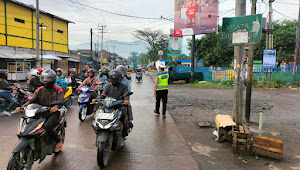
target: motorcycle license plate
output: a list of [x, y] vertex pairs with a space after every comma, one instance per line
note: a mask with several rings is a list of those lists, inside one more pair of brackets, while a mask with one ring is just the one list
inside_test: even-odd
[[114, 118], [114, 114], [110, 113], [101, 113], [99, 116], [100, 119], [111, 120]]

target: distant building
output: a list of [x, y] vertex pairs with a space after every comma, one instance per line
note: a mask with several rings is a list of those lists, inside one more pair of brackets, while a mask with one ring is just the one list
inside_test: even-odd
[[[36, 53], [36, 13], [34, 7], [15, 0], [0, 0], [0, 69], [7, 69], [12, 73], [8, 77], [12, 79], [21, 80], [28, 71], [35, 65]], [[67, 72], [70, 66], [79, 69], [79, 56], [69, 54], [68, 29], [68, 24], [72, 22], [44, 11], [40, 10], [40, 48], [42, 49], [43, 59], [42, 63], [44, 68], [49, 68], [56, 69], [57, 67], [61, 67]]]

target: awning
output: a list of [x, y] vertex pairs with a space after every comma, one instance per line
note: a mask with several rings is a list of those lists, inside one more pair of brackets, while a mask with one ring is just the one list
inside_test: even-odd
[[79, 63], [81, 61], [78, 59], [72, 58], [68, 58], [68, 61], [77, 62]]
[[[42, 58], [44, 60], [63, 60], [61, 58], [53, 55], [43, 55]], [[41, 54], [40, 57], [41, 59]]]
[[0, 58], [15, 59], [31, 59], [36, 58], [30, 54], [15, 54], [3, 51], [0, 51]]

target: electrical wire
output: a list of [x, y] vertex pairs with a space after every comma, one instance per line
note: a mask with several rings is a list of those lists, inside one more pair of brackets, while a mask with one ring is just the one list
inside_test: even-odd
[[157, 18], [143, 17], [130, 15], [118, 13], [102, 9], [91, 6], [78, 2], [76, 2], [72, 0], [66, 0], [74, 3], [75, 3], [82, 6], [90, 8], [96, 10], [101, 11], [103, 12], [112, 14], [120, 16], [133, 18], [144, 19], [152, 19], [150, 20], [156, 19], [160, 19], [162, 18]]

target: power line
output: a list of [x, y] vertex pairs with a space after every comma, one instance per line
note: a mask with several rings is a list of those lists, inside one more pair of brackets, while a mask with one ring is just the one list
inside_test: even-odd
[[83, 3], [76, 2], [72, 0], [66, 0], [77, 4], [78, 4], [82, 6], [90, 8], [96, 10], [101, 11], [103, 12], [112, 14], [121, 16], [126, 17], [134, 18], [143, 19], [152, 19], [150, 20], [156, 19], [160, 19], [162, 18], [157, 18], [143, 17], [130, 15], [117, 13], [115, 12], [109, 11], [102, 9], [98, 8], [83, 4]]
[[295, 20], [295, 18], [293, 18], [282, 13], [278, 11], [273, 8], [273, 10], [279, 14], [281, 14], [281, 15], [292, 19]]

